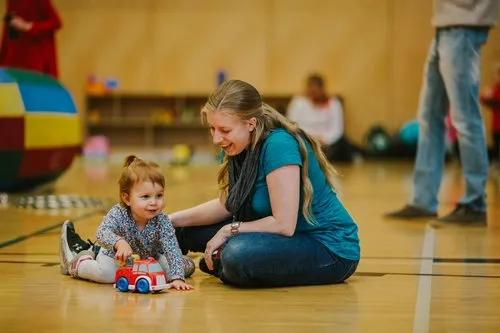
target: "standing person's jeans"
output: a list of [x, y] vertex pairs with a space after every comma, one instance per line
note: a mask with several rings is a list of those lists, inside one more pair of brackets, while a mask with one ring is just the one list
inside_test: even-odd
[[[242, 233], [230, 238], [223, 247], [220, 260], [220, 270], [218, 274], [222, 281], [228, 284], [244, 287], [272, 287], [306, 285], [316, 285], [340, 283], [349, 278], [356, 270], [359, 261], [345, 259], [333, 254], [322, 244], [311, 236], [305, 235], [297, 235], [288, 237], [267, 233]], [[188, 251], [203, 252], [207, 243], [223, 225], [232, 222], [229, 221], [210, 226], [181, 228], [177, 230], [177, 236], [180, 246], [184, 253]]]
[[483, 28], [450, 27], [438, 29], [430, 47], [425, 70], [419, 106], [419, 120], [420, 126], [417, 155], [414, 176], [414, 197], [411, 204], [432, 212], [437, 211], [439, 190], [443, 169], [445, 150], [445, 117], [450, 107], [452, 121], [458, 133], [461, 163], [465, 179], [465, 193], [459, 203], [471, 205], [475, 210], [486, 211], [485, 188], [488, 172], [488, 159], [483, 120], [480, 110], [479, 98], [480, 50], [487, 40], [489, 29]]

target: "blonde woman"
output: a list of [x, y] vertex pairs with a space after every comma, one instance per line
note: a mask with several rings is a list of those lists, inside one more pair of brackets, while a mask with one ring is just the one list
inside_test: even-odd
[[221, 278], [227, 284], [246, 287], [262, 287], [329, 284], [343, 282], [355, 272], [360, 258], [358, 227], [337, 197], [334, 185], [335, 170], [327, 161], [317, 140], [300, 129], [297, 125], [263, 102], [259, 93], [251, 84], [237, 80], [232, 80], [224, 83], [211, 95], [201, 112], [203, 120], [208, 124], [215, 144], [222, 148], [222, 163], [218, 178], [220, 197], [188, 209], [172, 213], [169, 218], [177, 229], [177, 237], [183, 251], [204, 251], [204, 256], [200, 263], [200, 269]]

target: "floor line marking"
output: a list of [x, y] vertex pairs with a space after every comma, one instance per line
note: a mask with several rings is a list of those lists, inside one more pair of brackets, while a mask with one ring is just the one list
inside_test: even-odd
[[435, 233], [434, 228], [427, 224], [425, 231], [423, 242], [422, 255], [423, 258], [430, 258], [428, 259], [422, 259], [421, 264], [419, 281], [417, 295], [417, 299], [415, 309], [413, 331], [415, 333], [425, 333], [429, 332], [432, 285], [432, 273], [433, 259], [434, 253]]

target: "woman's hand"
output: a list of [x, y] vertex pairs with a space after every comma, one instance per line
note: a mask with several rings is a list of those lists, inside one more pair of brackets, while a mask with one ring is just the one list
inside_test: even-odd
[[20, 31], [25, 32], [30, 30], [32, 26], [32, 22], [25, 21], [25, 20], [18, 16], [14, 16], [11, 21], [10, 24], [10, 25]]
[[179, 280], [173, 280], [170, 284], [169, 289], [184, 290], [191, 290], [195, 288], [191, 285], [186, 283], [182, 280], [178, 279]]
[[228, 239], [230, 236], [230, 225], [226, 225], [220, 229], [216, 234], [207, 244], [204, 254], [205, 261], [209, 269], [212, 270], [214, 269], [214, 265], [212, 260], [212, 256], [213, 252], [220, 248]]

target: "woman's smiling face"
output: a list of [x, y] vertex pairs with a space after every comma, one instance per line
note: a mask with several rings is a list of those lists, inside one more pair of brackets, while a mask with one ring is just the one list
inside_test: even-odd
[[206, 118], [213, 139], [213, 143], [220, 146], [228, 156], [234, 156], [239, 154], [251, 144], [251, 133], [255, 127], [256, 121], [254, 117], [247, 121], [243, 121], [236, 116], [229, 113], [218, 111], [206, 111]]

